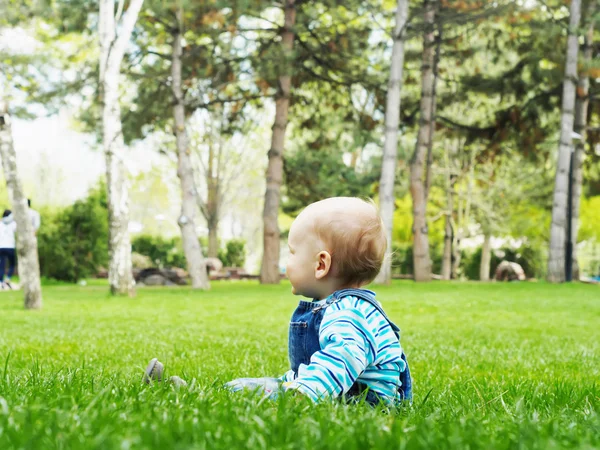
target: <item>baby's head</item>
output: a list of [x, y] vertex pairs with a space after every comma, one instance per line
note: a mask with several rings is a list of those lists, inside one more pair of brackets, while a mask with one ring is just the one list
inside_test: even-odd
[[314, 203], [305, 208], [292, 224], [288, 239], [290, 254], [287, 266], [287, 274], [291, 282], [293, 294], [321, 299], [342, 288], [357, 288], [369, 283], [377, 276], [383, 261], [387, 245], [384, 228], [376, 207], [372, 202], [350, 197], [334, 197]]

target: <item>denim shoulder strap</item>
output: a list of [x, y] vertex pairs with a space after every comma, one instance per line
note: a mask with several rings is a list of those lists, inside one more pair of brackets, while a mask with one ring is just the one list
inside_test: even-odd
[[366, 301], [376, 308], [383, 316], [387, 320], [398, 339], [400, 339], [400, 328], [395, 324], [391, 321], [375, 297], [375, 293], [372, 291], [364, 289], [345, 289], [334, 292], [333, 297], [339, 300], [348, 296], [353, 296], [365, 301]]

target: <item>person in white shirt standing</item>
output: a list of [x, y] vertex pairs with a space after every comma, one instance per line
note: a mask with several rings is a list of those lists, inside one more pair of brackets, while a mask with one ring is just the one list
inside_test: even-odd
[[[2, 221], [0, 221], [0, 266], [1, 288], [4, 289], [13, 289], [10, 280], [14, 273], [16, 260], [16, 241], [15, 234], [17, 226], [10, 210], [4, 210]], [[6, 273], [6, 262], [8, 259], [8, 273]]]
[[34, 230], [34, 232], [36, 235], [41, 225], [41, 217], [39, 212], [31, 208], [31, 199], [28, 199], [29, 213], [32, 223]]

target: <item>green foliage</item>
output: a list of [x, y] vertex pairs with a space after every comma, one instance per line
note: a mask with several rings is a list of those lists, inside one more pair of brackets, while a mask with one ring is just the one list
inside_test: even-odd
[[[246, 108], [248, 103], [259, 96], [255, 86], [247, 82], [240, 75], [252, 60], [251, 49], [255, 44], [247, 40], [239, 41], [233, 46], [232, 39], [238, 35], [239, 20], [246, 13], [255, 13], [255, 2], [238, 1], [234, 4], [227, 2], [202, 0], [198, 1], [173, 2], [149, 1], [139, 18], [135, 35], [135, 43], [140, 52], [129, 56], [131, 64], [126, 72], [137, 94], [127, 102], [134, 107], [123, 118], [123, 129], [125, 140], [130, 141], [144, 137], [151, 132], [173, 128], [173, 109], [163, 107], [173, 102], [173, 94], [171, 88], [171, 62], [175, 32], [179, 26], [175, 18], [175, 11], [180, 4], [183, 8], [183, 36], [185, 40], [182, 57], [182, 85], [188, 118], [200, 109], [213, 110], [227, 103], [233, 106], [228, 112], [227, 121], [231, 133], [235, 131], [239, 121], [243, 122], [250, 113]], [[263, 33], [273, 36], [269, 29], [264, 29]]]
[[[243, 376], [278, 376], [288, 369], [287, 330], [295, 300], [287, 283], [270, 287], [246, 282], [214, 282], [210, 292], [193, 292], [186, 288], [143, 288], [134, 301], [106, 301], [106, 285], [44, 287], [45, 310], [40, 313], [24, 313], [21, 292], [4, 292], [0, 304], [0, 356], [0, 448], [7, 450], [30, 448], [95, 449], [261, 449], [457, 449], [518, 449], [597, 448], [600, 441], [600, 365], [598, 359], [600, 330], [595, 319], [600, 313], [597, 287], [577, 284], [555, 286], [542, 283], [466, 284], [401, 282], [376, 289], [387, 314], [402, 328], [402, 345], [407, 353], [415, 381], [414, 405], [386, 413], [378, 408], [329, 402], [315, 405], [300, 397], [284, 396], [273, 403], [253, 394], [231, 394], [221, 387], [226, 381]], [[166, 363], [166, 376], [177, 375], [189, 381], [189, 389], [174, 390], [169, 384], [144, 385], [140, 381], [143, 369], [152, 356]]]
[[413, 223], [412, 208], [412, 201], [410, 195], [405, 195], [404, 197], [395, 199], [395, 207], [393, 219], [393, 224], [392, 239], [394, 243], [403, 244], [412, 243], [412, 227]]
[[158, 268], [173, 267], [186, 268], [187, 264], [183, 250], [180, 237], [167, 238], [159, 236], [139, 235], [132, 239], [132, 251], [149, 257]]
[[588, 240], [594, 240], [600, 242], [600, 196], [597, 196], [589, 198], [582, 198], [580, 206], [580, 225], [578, 238], [578, 242]]
[[394, 244], [392, 248], [392, 274], [402, 274], [409, 275], [413, 274], [414, 269], [412, 245], [406, 244]]
[[[402, 243], [398, 244], [394, 242], [392, 249], [392, 274], [412, 275], [414, 271], [413, 249], [412, 244]], [[438, 275], [441, 271], [443, 252], [443, 246], [437, 245], [432, 245], [430, 248], [430, 256], [432, 263], [432, 272]]]
[[577, 255], [580, 271], [580, 275], [591, 277], [600, 277], [600, 243], [595, 241], [591, 242], [586, 242], [582, 245], [578, 246]]
[[325, 149], [321, 150], [306, 149], [306, 151], [299, 151], [285, 157], [284, 166], [286, 188], [282, 206], [283, 211], [287, 214], [294, 215], [298, 214], [303, 208], [312, 203], [329, 197], [342, 196], [371, 197], [373, 193], [371, 186], [377, 180], [377, 171], [370, 171], [366, 173], [359, 173], [353, 168], [348, 166], [343, 162], [341, 153]]
[[[490, 279], [494, 278], [495, 271], [499, 263], [505, 260], [518, 263], [522, 266], [525, 273], [528, 278], [544, 278], [546, 272], [547, 256], [545, 248], [540, 245], [523, 244], [517, 248], [507, 246], [497, 250], [493, 250], [491, 254], [490, 269]], [[462, 267], [463, 265], [463, 274], [470, 280], [480, 280], [480, 266], [481, 262], [482, 248], [480, 247], [471, 252], [463, 252]]]
[[108, 261], [108, 231], [106, 187], [102, 184], [91, 190], [87, 198], [81, 200], [51, 216], [44, 216], [42, 226], [38, 233], [38, 241], [41, 275], [53, 279], [72, 282], [94, 275], [101, 267], [105, 267]]
[[224, 267], [236, 267], [240, 268], [244, 266], [246, 257], [246, 244], [244, 240], [238, 239], [234, 239], [227, 241], [225, 249], [219, 249], [219, 253], [218, 257], [222, 262]]
[[[412, 244], [412, 227], [413, 223], [412, 208], [412, 201], [410, 195], [406, 195], [395, 199], [394, 221], [393, 224], [392, 239], [395, 244]], [[431, 246], [436, 247], [443, 245], [444, 233], [444, 218], [438, 214], [439, 208], [433, 203], [430, 208], [429, 215], [431, 220], [431, 214], [438, 216], [436, 221], [429, 220], [429, 237]], [[441, 202], [440, 198], [442, 194], [439, 188], [431, 191], [431, 197]]]
[[[124, 83], [121, 89], [123, 131], [127, 143], [155, 132], [172, 134], [171, 52], [176, 28], [175, 7], [183, 6], [184, 45], [182, 59], [184, 100], [188, 117], [205, 108], [210, 112], [198, 128], [199, 141], [206, 141], [209, 126], [218, 121], [216, 139], [253, 135], [255, 115], [272, 123], [272, 111], [261, 107], [280, 91], [278, 76], [290, 74], [292, 84], [284, 170], [283, 211], [292, 216], [309, 203], [336, 195], [374, 197], [377, 191], [387, 82], [389, 74], [395, 2], [321, 0], [295, 3], [294, 51], [287, 55], [279, 44], [283, 14], [282, 5], [248, 0], [229, 2], [218, 0], [167, 2], [147, 0], [140, 14], [122, 69]], [[569, 10], [563, 0], [533, 1], [440, 1], [436, 31], [440, 39], [432, 181], [428, 207], [429, 233], [435, 272], [443, 243], [446, 175], [452, 173], [455, 185], [453, 217], [458, 231], [470, 236], [474, 230], [524, 239], [534, 251], [528, 259], [530, 275], [543, 273], [543, 247], [547, 246], [565, 50]], [[41, 47], [31, 55], [2, 49], [0, 56], [0, 85], [5, 86], [8, 98], [23, 100], [11, 104], [12, 113], [32, 115], [31, 103], [42, 104], [47, 111], [55, 111], [68, 100], [81, 106], [80, 124], [97, 133], [100, 116], [98, 88], [97, 3], [75, 0], [6, 2], [1, 5], [0, 28], [20, 27], [32, 32]], [[401, 141], [400, 166], [407, 161], [419, 123], [420, 75], [423, 30], [423, 2], [410, 2], [410, 22], [405, 35], [405, 68], [402, 86]], [[598, 102], [590, 104], [583, 191], [592, 196], [600, 191], [600, 157], [594, 150], [600, 142]], [[396, 178], [404, 187], [397, 190], [393, 242], [406, 250], [402, 260], [408, 263], [407, 246], [412, 240], [412, 213], [405, 172]], [[158, 265], [185, 265], [178, 240], [139, 241]], [[582, 201], [579, 240], [599, 240], [600, 205], [596, 197]], [[164, 189], [160, 179], [135, 199], [131, 212], [144, 218], [148, 234], [157, 234], [155, 213], [144, 198], [156, 199]], [[68, 259], [70, 250], [49, 247], [71, 217], [49, 218], [40, 234], [51, 260]], [[440, 164], [445, 139], [461, 141], [462, 155], [451, 154], [449, 164]], [[67, 279], [77, 278], [80, 265], [63, 262], [50, 265]], [[591, 74], [590, 98], [599, 97], [598, 64], [580, 66]], [[584, 3], [580, 33], [600, 16]], [[171, 200], [164, 195], [155, 205], [162, 211]], [[164, 140], [160, 151], [169, 154], [175, 145]], [[219, 186], [219, 192], [232, 191], [233, 182]], [[227, 260], [227, 249], [219, 255]]]
[[[161, 236], [143, 235], [138, 235], [132, 239], [132, 248], [133, 252], [149, 257], [155, 266], [161, 268], [168, 268], [173, 267], [186, 268], [187, 264], [180, 237], [165, 238]], [[219, 249], [218, 259], [227, 267], [243, 267], [246, 256], [246, 245], [244, 240], [232, 239], [226, 243], [225, 248]], [[199, 239], [203, 255], [207, 256], [208, 241], [206, 237], [202, 237]]]

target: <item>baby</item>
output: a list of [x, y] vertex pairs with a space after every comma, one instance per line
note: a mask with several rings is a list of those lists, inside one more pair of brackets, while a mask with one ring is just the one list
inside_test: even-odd
[[[356, 198], [338, 197], [317, 202], [305, 208], [292, 224], [288, 240], [290, 254], [287, 266], [287, 274], [292, 286], [292, 293], [313, 300], [307, 301], [301, 300], [291, 319], [289, 331], [289, 357], [291, 369], [280, 378], [245, 378], [232, 381], [226, 385], [234, 391], [246, 388], [260, 389], [274, 398], [281, 390], [294, 390], [317, 402], [328, 398], [349, 397], [364, 398], [370, 404], [382, 403], [391, 404], [412, 398], [412, 384], [408, 364], [399, 341], [399, 328], [389, 320], [372, 291], [360, 289], [375, 278], [381, 267], [387, 245], [383, 224], [373, 203]], [[146, 380], [162, 378], [162, 365], [153, 359], [146, 372]]]

